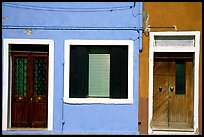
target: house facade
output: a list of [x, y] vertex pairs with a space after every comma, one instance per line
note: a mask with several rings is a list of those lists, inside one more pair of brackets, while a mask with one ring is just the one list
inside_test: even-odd
[[5, 134], [134, 134], [138, 134], [138, 116], [139, 52], [142, 51], [142, 2], [41, 2], [2, 2], [2, 133]]
[[143, 49], [139, 56], [140, 63], [139, 68], [139, 111], [138, 109], [139, 117], [139, 134], [202, 134], [202, 2], [143, 2], [143, 27], [144, 31], [143, 36]]
[[75, 2], [2, 2], [2, 134], [64, 134], [68, 135], [79, 134], [118, 134], [122, 135], [157, 134], [202, 134], [202, 2], [196, 2]]

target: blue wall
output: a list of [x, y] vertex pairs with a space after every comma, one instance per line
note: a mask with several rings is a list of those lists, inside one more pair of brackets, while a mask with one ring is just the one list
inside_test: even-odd
[[[134, 9], [129, 7], [135, 4], [131, 2], [63, 2], [56, 3], [52, 2], [48, 3], [28, 2], [13, 2], [11, 3], [2, 3], [2, 17], [6, 17], [2, 19], [2, 40], [6, 38], [29, 39], [50, 39], [54, 40], [54, 113], [54, 117], [53, 121], [54, 125], [54, 129], [50, 132], [46, 131], [3, 131], [3, 133], [19, 134], [24, 133], [36, 133], [45, 134], [49, 133], [88, 134], [138, 134], [138, 96], [139, 56], [139, 50], [141, 50], [141, 30], [136, 28], [141, 28], [142, 15], [141, 17], [142, 9], [142, 3], [136, 2]], [[117, 105], [109, 104], [90, 104], [74, 105], [63, 103], [64, 84], [63, 83], [64, 68], [63, 64], [64, 58], [64, 41], [69, 39], [90, 40], [134, 40], [134, 103], [132, 104]], [[75, 12], [59, 11], [59, 9], [52, 9], [53, 11], [47, 8], [39, 9], [39, 6], [43, 7], [70, 8], [106, 8], [101, 10], [105, 10], [109, 7], [114, 7], [112, 11], [99, 11], [99, 9], [94, 9], [90, 12]], [[60, 30], [62, 26], [79, 28], [90, 27], [95, 27], [100, 29], [101, 27], [116, 28], [123, 28], [124, 30], [119, 29], [111, 30]], [[18, 29], [24, 26], [32, 28], [35, 26], [40, 26], [45, 29], [32, 29], [32, 35], [27, 35], [24, 33], [25, 29]], [[35, 7], [23, 7], [19, 8], [19, 4], [24, 5], [37, 6]], [[125, 8], [122, 10], [116, 10], [115, 12], [116, 7], [120, 7]], [[47, 28], [53, 26], [59, 30], [48, 29]], [[10, 27], [16, 27], [16, 29], [9, 29], [7, 25]], [[66, 121], [63, 126], [62, 121]], [[90, 9], [82, 9], [87, 11]]]

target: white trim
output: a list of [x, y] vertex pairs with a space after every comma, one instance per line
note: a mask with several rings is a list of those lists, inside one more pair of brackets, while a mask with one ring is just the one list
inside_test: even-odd
[[153, 131], [153, 133], [151, 134], [156, 135], [193, 135], [196, 133], [189, 131]]
[[[84, 104], [94, 103], [111, 104], [132, 104], [133, 102], [133, 41], [129, 40], [65, 40], [65, 44], [64, 53], [65, 57], [64, 66], [64, 101], [65, 103]], [[100, 98], [69, 98], [69, 70], [70, 64], [69, 60], [70, 54], [70, 45], [96, 45], [107, 46], [111, 45], [112, 46], [127, 45], [128, 47], [128, 99], [118, 99]]]
[[[180, 134], [182, 133], [180, 132], [164, 131], [153, 131], [151, 127], [151, 121], [153, 114], [153, 61], [154, 63], [153, 58], [154, 52], [194, 52], [195, 54], [194, 62], [195, 60], [194, 69], [194, 112], [193, 116], [194, 120], [193, 132], [182, 132], [183, 133], [192, 134], [197, 134], [198, 126], [198, 114], [199, 88], [199, 60], [200, 40], [200, 32], [198, 31], [183, 31], [177, 32], [173, 31], [175, 32], [150, 32], [149, 52], [149, 94], [148, 111], [149, 109], [148, 118], [148, 134], [158, 134], [156, 133], [163, 134]], [[154, 37], [157, 36], [195, 36], [195, 46], [154, 46]]]
[[8, 85], [9, 86], [8, 82], [9, 80], [8, 76], [9, 70], [9, 64], [8, 66], [9, 60], [9, 44], [31, 44], [40, 45], [44, 44], [49, 45], [49, 71], [48, 78], [49, 76], [48, 85], [48, 125], [47, 130], [53, 130], [53, 96], [54, 88], [53, 84], [54, 80], [54, 41], [52, 40], [31, 39], [4, 39], [3, 48], [3, 87], [2, 92], [3, 90], [2, 111], [2, 130], [7, 130], [12, 127], [9, 127], [9, 124], [10, 125], [8, 121], [11, 121], [7, 118], [9, 117], [8, 110], [10, 107], [9, 108], [8, 103], [9, 93], [8, 95], [9, 89]]

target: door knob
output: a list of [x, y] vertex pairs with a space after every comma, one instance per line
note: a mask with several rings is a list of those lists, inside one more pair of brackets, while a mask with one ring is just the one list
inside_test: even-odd
[[161, 92], [162, 91], [162, 87], [159, 87], [159, 91]]
[[31, 101], [34, 99], [30, 98], [30, 102]]
[[23, 101], [23, 97], [21, 95], [19, 98], [18, 96], [18, 101]]
[[40, 96], [36, 99], [38, 99], [39, 102], [42, 98]]
[[170, 89], [171, 92], [173, 92], [174, 87], [171, 86]]
[[22, 97], [17, 98], [20, 100], [22, 100]]

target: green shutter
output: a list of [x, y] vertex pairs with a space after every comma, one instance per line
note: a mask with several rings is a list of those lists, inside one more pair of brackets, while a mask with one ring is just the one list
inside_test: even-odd
[[89, 54], [89, 89], [88, 93], [89, 97], [109, 97], [109, 93], [110, 73], [110, 54]]

